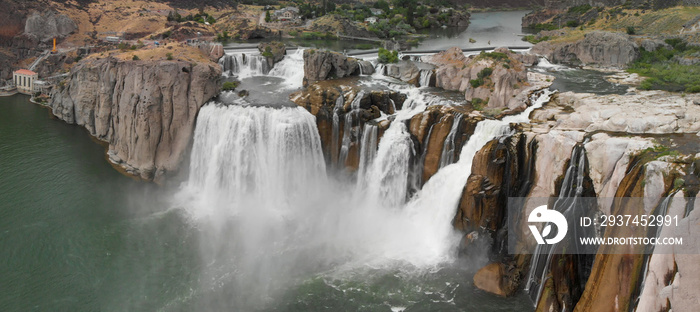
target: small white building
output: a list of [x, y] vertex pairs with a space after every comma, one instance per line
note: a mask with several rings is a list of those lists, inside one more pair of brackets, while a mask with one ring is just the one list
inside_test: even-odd
[[106, 36], [105, 39], [106, 42], [115, 43], [120, 43], [122, 39], [120, 38], [122, 37], [112, 36]]
[[299, 13], [299, 9], [295, 7], [288, 7], [281, 9], [274, 12], [274, 14], [279, 20], [283, 21], [287, 21], [295, 19], [298, 15]]
[[21, 69], [13, 72], [13, 82], [17, 89], [21, 93], [28, 94], [32, 94], [34, 87], [34, 81], [38, 79], [38, 74], [30, 70], [25, 69]]
[[366, 24], [375, 24], [377, 21], [378, 19], [376, 18], [378, 17], [373, 16], [365, 18], [365, 20], [364, 20]]
[[371, 14], [375, 16], [384, 14], [384, 11], [382, 9], [374, 8], [370, 8]]
[[33, 84], [33, 92], [36, 93], [48, 94], [51, 86], [48, 82], [40, 80], [35, 80]]

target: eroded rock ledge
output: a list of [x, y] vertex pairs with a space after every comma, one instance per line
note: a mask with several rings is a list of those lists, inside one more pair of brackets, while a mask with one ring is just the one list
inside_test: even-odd
[[485, 53], [467, 58], [460, 49], [455, 47], [434, 55], [423, 57], [422, 61], [435, 66], [435, 86], [448, 90], [453, 90], [464, 92], [466, 100], [474, 102], [477, 98], [485, 102], [487, 108], [503, 108], [516, 109], [524, 107], [526, 98], [517, 97], [519, 94], [529, 94], [527, 89], [531, 86], [525, 66], [535, 64], [538, 59], [533, 55], [523, 55], [512, 52], [505, 48], [496, 49], [493, 53]]
[[124, 168], [127, 172], [148, 180], [160, 181], [166, 173], [177, 170], [191, 141], [196, 117], [200, 107], [218, 93], [222, 70], [215, 63], [205, 62], [193, 63], [182, 61], [125, 61], [110, 57], [103, 59], [86, 59], [76, 65], [68, 79], [55, 89], [49, 104], [55, 116], [68, 123], [83, 126], [96, 138], [109, 144], [108, 153], [110, 160]]

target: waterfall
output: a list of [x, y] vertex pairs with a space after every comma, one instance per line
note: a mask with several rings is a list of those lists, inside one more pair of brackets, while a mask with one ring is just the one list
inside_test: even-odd
[[[272, 192], [286, 196], [304, 190], [297, 182], [322, 179], [325, 175], [325, 165], [314, 117], [302, 108], [275, 109], [259, 107], [227, 106], [209, 104], [201, 109], [198, 117], [191, 157], [190, 177], [186, 187], [190, 189], [224, 194], [235, 202], [245, 195], [261, 195]], [[261, 196], [260, 200], [270, 200]]]
[[[596, 210], [589, 207], [582, 207], [587, 203], [579, 201], [584, 192], [584, 181], [586, 173], [587, 161], [585, 150], [581, 144], [573, 148], [569, 164], [564, 176], [558, 198], [555, 202], [553, 208], [563, 214], [569, 222], [569, 229], [573, 231], [573, 237], [582, 237], [591, 235], [581, 235], [576, 232], [581, 230], [573, 222], [583, 216], [589, 216], [590, 212]], [[526, 281], [525, 290], [533, 301], [536, 307], [542, 294], [553, 256], [557, 251], [559, 247], [564, 246], [565, 242], [562, 242], [552, 245], [545, 244], [541, 245], [537, 245], [535, 252], [532, 257], [530, 269], [528, 277]], [[585, 284], [585, 277], [590, 269], [587, 265], [587, 255], [582, 252], [571, 252], [578, 255], [580, 262], [577, 266], [579, 276]], [[579, 244], [575, 244], [572, 248], [578, 248]]]
[[386, 74], [386, 65], [382, 63], [377, 63], [375, 67], [375, 71], [374, 75], [381, 76], [382, 76]]
[[414, 153], [413, 143], [410, 137], [408, 130], [403, 122], [394, 122], [384, 134], [378, 148], [375, 159], [368, 171], [364, 182], [367, 186], [366, 195], [371, 201], [381, 203], [385, 206], [392, 207], [397, 207], [405, 203], [407, 195], [409, 179], [410, 160]]
[[462, 123], [463, 114], [458, 113], [454, 116], [451, 129], [446, 137], [444, 142], [441, 156], [439, 166], [438, 168], [442, 168], [454, 162], [455, 154], [456, 150], [455, 149], [457, 134]]
[[432, 76], [433, 78], [433, 70], [431, 69], [424, 69], [420, 71], [419, 87], [430, 87]]
[[[353, 99], [343, 116], [344, 98], [339, 98], [333, 116], [333, 149], [339, 148], [338, 164], [347, 160], [353, 136], [360, 136], [358, 182], [328, 177], [315, 117], [302, 108], [276, 108], [208, 103], [198, 114], [190, 161], [188, 180], [181, 185], [175, 201], [192, 220], [200, 235], [203, 277], [197, 279], [205, 291], [212, 290], [217, 299], [236, 302], [263, 302], [287, 285], [309, 277], [356, 269], [430, 270], [453, 259], [455, 246], [461, 236], [450, 226], [463, 188], [470, 174], [473, 156], [490, 140], [511, 133], [510, 122], [526, 122], [531, 111], [549, 100], [550, 92], [546, 91], [524, 113], [499, 120], [480, 121], [474, 133], [462, 148], [460, 160], [441, 169], [412, 198], [408, 196], [411, 161], [420, 155], [407, 128], [408, 120], [431, 105], [446, 102], [415, 88], [406, 87], [407, 99], [402, 109], [395, 114], [389, 127], [378, 141], [378, 126], [368, 123], [357, 133], [351, 133], [359, 111], [361, 92]], [[289, 63], [269, 72], [268, 76], [294, 77], [295, 57], [287, 57]], [[231, 71], [251, 62], [232, 56], [222, 61]], [[239, 310], [254, 310], [259, 308], [244, 307]], [[341, 136], [340, 121], [344, 122]]]
[[304, 68], [303, 53], [304, 49], [300, 48], [293, 53], [286, 55], [281, 61], [275, 64], [268, 74], [270, 76], [284, 79], [283, 85], [286, 87], [295, 89], [303, 87], [302, 86], [304, 75]]
[[267, 75], [270, 70], [266, 58], [260, 55], [248, 55], [242, 53], [238, 54], [228, 54], [222, 57], [219, 62], [225, 74], [229, 76], [236, 76], [239, 78], [247, 78], [255, 76], [260, 76]]
[[362, 190], [366, 186], [364, 183], [367, 179], [368, 170], [372, 165], [376, 157], [378, 145], [377, 144], [377, 134], [378, 126], [368, 123], [364, 125], [362, 133], [358, 171], [358, 175], [357, 184], [358, 190]]
[[360, 91], [355, 97], [351, 103], [350, 107], [350, 111], [346, 112], [345, 116], [343, 132], [343, 136], [341, 144], [340, 155], [338, 159], [338, 164], [342, 169], [347, 159], [352, 141], [352, 133], [353, 129], [352, 126], [354, 119], [358, 117], [361, 112], [360, 109], [360, 103], [365, 94], [365, 91]]

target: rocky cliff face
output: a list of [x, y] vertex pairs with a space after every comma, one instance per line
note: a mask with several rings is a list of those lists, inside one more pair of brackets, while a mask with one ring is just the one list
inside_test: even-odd
[[318, 81], [341, 78], [360, 74], [360, 68], [359, 61], [354, 58], [348, 57], [336, 52], [307, 49], [303, 53], [304, 65], [304, 87]]
[[110, 160], [143, 179], [161, 181], [165, 173], [177, 170], [190, 143], [196, 116], [200, 107], [218, 93], [221, 74], [221, 68], [213, 63], [192, 63], [181, 61], [121, 61], [114, 58], [98, 59], [86, 59], [76, 65], [68, 79], [55, 89], [49, 104], [55, 116], [69, 123], [83, 126], [96, 138], [109, 144], [108, 153]]
[[27, 18], [25, 26], [24, 35], [31, 37], [36, 38], [40, 41], [46, 41], [55, 38], [63, 38], [76, 31], [77, 31], [78, 27], [75, 22], [65, 15], [56, 13], [52, 11], [42, 14], [36, 12]]
[[[466, 232], [462, 247], [467, 249], [485, 228], [498, 235], [500, 228], [492, 223], [506, 209], [498, 197], [512, 189], [531, 198], [556, 196], [566, 188], [561, 179], [572, 170], [581, 171], [583, 195], [601, 198], [622, 197], [645, 197], [643, 207], [627, 203], [612, 203], [599, 200], [597, 209], [605, 213], [638, 214], [652, 211], [671, 193], [679, 188], [678, 177], [688, 181], [698, 181], [692, 165], [697, 157], [697, 149], [689, 148], [667, 157], [658, 146], [698, 145], [700, 107], [693, 103], [698, 99], [656, 91], [643, 91], [635, 94], [598, 96], [591, 94], [562, 93], [542, 109], [533, 112], [530, 123], [519, 130], [523, 135], [512, 139], [522, 141], [517, 149], [503, 140], [489, 143], [474, 158], [474, 168], [465, 189], [455, 221], [456, 227]], [[644, 269], [644, 257], [640, 255], [620, 255], [601, 252], [592, 259], [556, 255], [551, 260], [544, 287], [537, 305], [537, 311], [599, 311], [616, 307], [620, 310], [634, 309], [639, 289], [646, 292], [637, 308], [641, 311], [657, 311], [674, 307], [687, 307], [698, 298], [671, 277], [678, 278], [682, 261], [689, 276], [685, 282], [697, 286], [698, 275], [688, 271], [688, 262], [697, 261], [697, 256], [681, 255], [667, 249], [654, 255], [649, 270]], [[523, 281], [529, 268], [528, 261], [522, 257], [512, 258], [502, 253], [502, 259], [481, 269], [474, 278], [476, 287], [501, 295], [508, 295], [514, 287], [508, 282]], [[644, 236], [652, 229], [643, 227], [607, 228], [608, 234], [621, 237]], [[653, 134], [673, 134], [684, 143], [660, 143]], [[686, 209], [687, 203], [681, 198], [676, 209]], [[693, 194], [696, 182], [683, 184]], [[587, 158], [584, 167], [578, 166], [579, 160], [573, 156]], [[495, 254], [501, 249], [495, 239], [492, 245]], [[684, 220], [691, 223], [697, 216], [688, 215]], [[646, 286], [639, 288], [645, 275]], [[525, 210], [520, 215], [527, 215], [531, 211]]]
[[522, 108], [525, 102], [523, 98], [517, 96], [522, 94], [527, 95], [527, 89], [538, 89], [544, 87], [538, 82], [529, 80], [528, 74], [523, 63], [535, 64], [537, 59], [533, 56], [524, 56], [516, 54], [504, 48], [497, 49], [492, 53], [484, 53], [475, 56], [465, 57], [459, 48], [452, 48], [443, 52], [423, 58], [424, 62], [435, 66], [436, 86], [448, 90], [456, 90], [465, 93], [465, 100], [472, 101], [477, 98], [486, 102], [488, 108], [501, 109], [505, 108], [514, 109]]
[[548, 41], [537, 43], [530, 52], [545, 56], [551, 61], [557, 63], [562, 63], [574, 65], [595, 65], [607, 67], [624, 67], [635, 60], [639, 55], [639, 47], [627, 34], [599, 31], [595, 31], [586, 34], [583, 39], [575, 42], [557, 42], [553, 43]]

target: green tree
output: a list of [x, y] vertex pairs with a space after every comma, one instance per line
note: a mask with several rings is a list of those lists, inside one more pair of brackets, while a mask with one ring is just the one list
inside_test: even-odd
[[390, 51], [386, 49], [382, 48], [379, 48], [378, 53], [378, 61], [381, 63], [394, 63], [398, 62], [398, 51]]
[[375, 8], [380, 9], [384, 11], [384, 13], [389, 13], [390, 9], [389, 7], [390, 7], [388, 2], [384, 0], [380, 0], [373, 4], [374, 9]]
[[417, 0], [394, 0], [394, 7], [406, 8], [406, 15], [405, 17], [408, 24], [411, 25], [413, 24], [414, 14], [417, 4]]
[[268, 9], [265, 14], [266, 14], [265, 17], [265, 22], [269, 22], [267, 23], [271, 22], [272, 19], [270, 13]]

